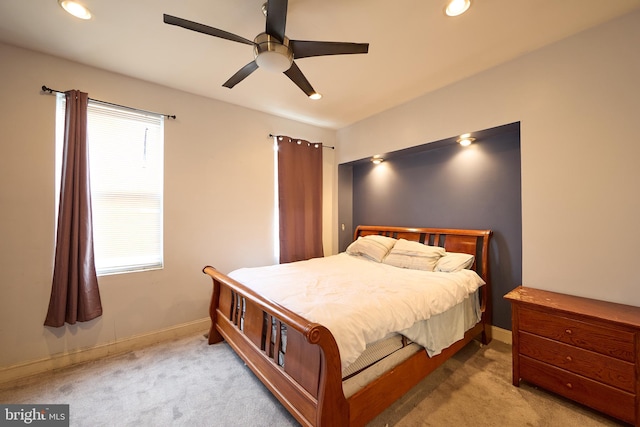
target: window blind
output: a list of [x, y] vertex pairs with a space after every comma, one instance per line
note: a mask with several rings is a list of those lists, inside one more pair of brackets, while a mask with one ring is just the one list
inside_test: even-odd
[[[88, 107], [88, 136], [96, 270], [99, 275], [161, 268], [163, 264], [163, 131], [164, 117], [113, 106], [90, 100]], [[64, 105], [62, 107], [62, 128], [64, 128]], [[64, 94], [61, 98], [64, 104]]]

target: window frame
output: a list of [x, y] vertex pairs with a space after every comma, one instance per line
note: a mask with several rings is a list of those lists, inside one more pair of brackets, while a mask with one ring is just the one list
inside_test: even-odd
[[[88, 107], [87, 138], [90, 160], [90, 175], [96, 167], [92, 167], [99, 159], [97, 154], [91, 154], [98, 151], [95, 147], [99, 138], [92, 135], [92, 128], [96, 132], [99, 125], [94, 124], [95, 116], [111, 119], [123, 126], [152, 126], [152, 136], [148, 146], [147, 135], [148, 127], [144, 134], [143, 148], [144, 152], [144, 170], [148, 165], [147, 148], [153, 146], [153, 160], [148, 171], [142, 172], [143, 178], [139, 182], [146, 182], [144, 176], [152, 176], [152, 191], [142, 185], [143, 191], [130, 191], [138, 181], [129, 181], [125, 191], [115, 192], [125, 197], [98, 195], [99, 191], [94, 191], [94, 179], [91, 179], [92, 205], [94, 228], [94, 246], [96, 269], [98, 276], [164, 269], [164, 115], [146, 112], [89, 99]], [[60, 186], [64, 137], [65, 105], [65, 95], [58, 93], [56, 102], [55, 183], [56, 203], [55, 210], [56, 224], [59, 210]], [[126, 243], [122, 243], [124, 233], [120, 233], [120, 245], [113, 243], [117, 238], [117, 233], [111, 234], [104, 232], [110, 228], [115, 229], [128, 227], [131, 234], [142, 233], [153, 237], [137, 240], [137, 246], [145, 244], [154, 249], [141, 252], [137, 257], [130, 255], [119, 257], [114, 254], [131, 251], [136, 245], [131, 245], [126, 233]], [[108, 205], [108, 200], [119, 202], [117, 206], [112, 205], [110, 212], [113, 216], [119, 206], [125, 212], [123, 218], [131, 221], [106, 221], [96, 224], [96, 217], [100, 218], [105, 211], [95, 211], [101, 203]], [[109, 131], [101, 133], [102, 143], [114, 141], [118, 129], [109, 127]], [[136, 227], [132, 225], [137, 216], [139, 223], [147, 218], [153, 227]], [[144, 205], [144, 198], [151, 198], [151, 203]], [[106, 251], [107, 247], [121, 248], [114, 251]], [[128, 144], [128, 139], [124, 141], [116, 140], [120, 144]], [[123, 164], [132, 162], [124, 156]], [[126, 167], [118, 164], [118, 172]], [[133, 213], [137, 206], [138, 216]], [[130, 138], [119, 135], [117, 138]], [[108, 239], [113, 241], [109, 243], [104, 243]]]

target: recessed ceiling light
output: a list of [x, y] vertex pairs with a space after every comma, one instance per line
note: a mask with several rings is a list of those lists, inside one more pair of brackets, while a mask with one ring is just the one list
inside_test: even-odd
[[309, 98], [314, 100], [318, 100], [322, 98], [322, 95], [319, 93], [315, 92], [309, 96]]
[[76, 17], [85, 20], [89, 20], [92, 16], [91, 12], [84, 6], [76, 1], [68, 0], [58, 0], [58, 2], [62, 8], [70, 14]]
[[457, 16], [462, 14], [468, 10], [471, 4], [471, 0], [450, 0], [447, 5], [445, 9], [445, 14], [452, 17]]

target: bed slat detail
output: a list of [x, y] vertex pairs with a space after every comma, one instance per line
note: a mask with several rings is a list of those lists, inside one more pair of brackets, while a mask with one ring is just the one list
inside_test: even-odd
[[362, 236], [363, 237], [369, 235], [377, 235], [382, 234], [376, 231], [364, 231], [358, 236]]
[[250, 301], [243, 300], [246, 307], [243, 316], [244, 321], [242, 322], [243, 326], [242, 329], [244, 333], [254, 344], [257, 348], [262, 348], [264, 325], [264, 315], [263, 311]]
[[239, 319], [239, 312], [240, 302], [237, 293], [233, 292], [232, 295], [232, 312], [231, 321], [237, 326], [241, 325], [240, 324]]
[[220, 291], [220, 299], [219, 306], [222, 311], [223, 309], [224, 316], [228, 319], [232, 319], [233, 307], [233, 297], [232, 293], [230, 289], [226, 287], [222, 287]]
[[313, 396], [317, 398], [318, 392], [318, 384], [320, 369], [320, 352], [318, 346], [310, 346], [306, 345], [306, 340], [303, 335], [294, 330], [287, 331], [287, 348], [285, 358], [285, 362], [284, 371], [290, 375]]
[[[272, 357], [276, 365], [280, 366], [280, 354], [282, 350], [282, 324], [280, 320], [276, 319], [275, 322], [275, 340], [273, 352], [273, 356]], [[283, 364], [285, 364], [286, 360], [283, 360]]]
[[421, 235], [420, 233], [404, 232], [397, 232], [399, 233], [395, 233], [395, 238], [400, 239], [404, 239], [409, 241], [413, 241], [420, 242]]
[[273, 317], [266, 313], [264, 315], [264, 325], [265, 335], [263, 344], [261, 348], [269, 358], [273, 358], [272, 329], [272, 321]]

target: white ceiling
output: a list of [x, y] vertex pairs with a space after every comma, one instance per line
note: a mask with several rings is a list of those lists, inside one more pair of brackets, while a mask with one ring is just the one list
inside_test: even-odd
[[85, 22], [66, 14], [55, 0], [0, 0], [0, 41], [38, 51], [200, 95], [324, 127], [337, 129], [616, 17], [640, 8], [640, 0], [474, 0], [471, 9], [461, 17], [449, 18], [443, 12], [445, 0], [289, 0], [286, 34], [290, 39], [370, 43], [369, 54], [303, 58], [296, 62], [315, 89], [324, 95], [320, 101], [311, 100], [285, 76], [259, 69], [231, 90], [221, 85], [239, 69], [254, 59], [251, 46], [216, 38], [162, 23], [165, 13], [225, 30], [251, 40], [264, 29], [265, 23], [261, 8], [263, 0], [82, 0], [95, 17]]

